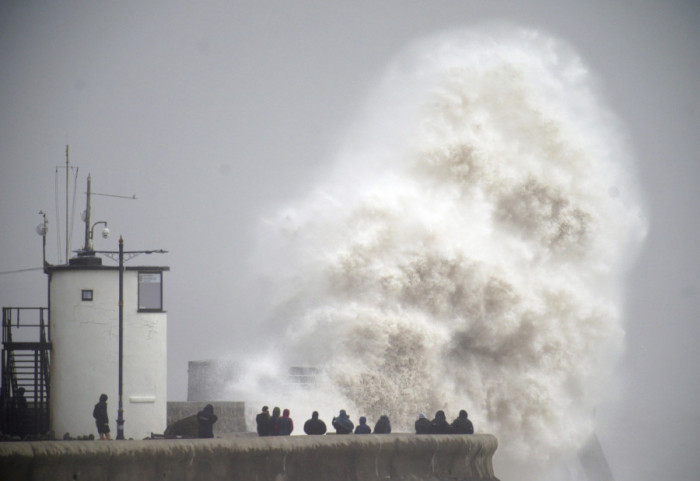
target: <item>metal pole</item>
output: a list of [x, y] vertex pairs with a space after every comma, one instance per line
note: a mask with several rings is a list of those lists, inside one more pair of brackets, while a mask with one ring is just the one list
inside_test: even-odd
[[92, 251], [92, 245], [90, 237], [90, 226], [91, 204], [91, 176], [92, 175], [88, 174], [87, 181], [87, 195], [85, 217], [85, 238], [84, 251], [87, 252]]
[[119, 398], [117, 424], [117, 440], [124, 440], [123, 396], [123, 372], [122, 368], [123, 358], [123, 277], [124, 268], [123, 243], [123, 239], [120, 235], [119, 244], [119, 355], [118, 365], [119, 377], [119, 384], [118, 388]]
[[66, 254], [65, 263], [68, 264], [69, 262], [69, 144], [66, 147], [66, 228]]
[[42, 267], [44, 273], [48, 273], [47, 269], [46, 256], [46, 238], [48, 230], [48, 221], [47, 216], [44, 212], [40, 210], [38, 214], [42, 215], [43, 221], [43, 226], [41, 230], [42, 232]]

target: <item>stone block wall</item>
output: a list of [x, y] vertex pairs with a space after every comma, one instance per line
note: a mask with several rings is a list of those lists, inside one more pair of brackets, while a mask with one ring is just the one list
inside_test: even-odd
[[391, 479], [397, 481], [498, 481], [493, 472], [492, 459], [497, 447], [496, 437], [487, 434], [467, 435], [435, 435], [389, 434], [385, 435], [344, 435], [267, 437], [241, 436], [223, 439], [165, 439], [134, 441], [61, 441], [0, 443], [0, 471], [3, 481], [37, 481], [51, 479], [106, 481], [159, 480], [168, 481], [365, 481]]
[[235, 433], [246, 432], [245, 407], [245, 402], [211, 401], [199, 401], [197, 402], [167, 402], [167, 425], [169, 426], [179, 420], [195, 414], [208, 404], [212, 404], [214, 411], [218, 418], [214, 426], [214, 436], [226, 433]]

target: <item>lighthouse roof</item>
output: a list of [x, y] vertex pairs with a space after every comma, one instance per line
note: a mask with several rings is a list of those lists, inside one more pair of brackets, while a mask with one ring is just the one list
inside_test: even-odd
[[[70, 271], [118, 271], [120, 266], [114, 265], [94, 265], [64, 264], [62, 265], [52, 265], [47, 267], [47, 272]], [[151, 271], [169, 271], [171, 267], [167, 266], [139, 265], [130, 265], [128, 266], [124, 266], [124, 269], [130, 271], [142, 271], [146, 270]]]

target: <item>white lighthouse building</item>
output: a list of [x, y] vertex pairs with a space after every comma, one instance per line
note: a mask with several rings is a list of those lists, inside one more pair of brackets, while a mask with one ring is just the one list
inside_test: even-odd
[[[58, 436], [62, 433], [84, 434], [97, 432], [91, 410], [103, 392], [108, 395], [108, 412], [112, 437], [115, 437], [119, 397], [119, 266], [103, 266], [100, 258], [92, 254], [71, 259], [68, 265], [52, 266], [48, 268], [52, 350], [51, 360], [50, 405], [51, 428]], [[122, 400], [125, 438], [141, 439], [165, 430], [167, 413], [166, 366], [167, 353], [166, 344], [167, 318], [163, 303], [163, 273], [170, 268], [162, 266], [127, 266], [123, 272], [122, 367]]]

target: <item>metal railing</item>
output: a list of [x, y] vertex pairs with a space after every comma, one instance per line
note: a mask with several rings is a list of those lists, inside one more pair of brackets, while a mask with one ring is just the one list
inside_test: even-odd
[[2, 385], [0, 391], [0, 432], [22, 436], [46, 433], [49, 428], [49, 420], [50, 352], [51, 348], [50, 335], [50, 325], [47, 308], [35, 307], [3, 307], [2, 340], [3, 346], [1, 364]]

